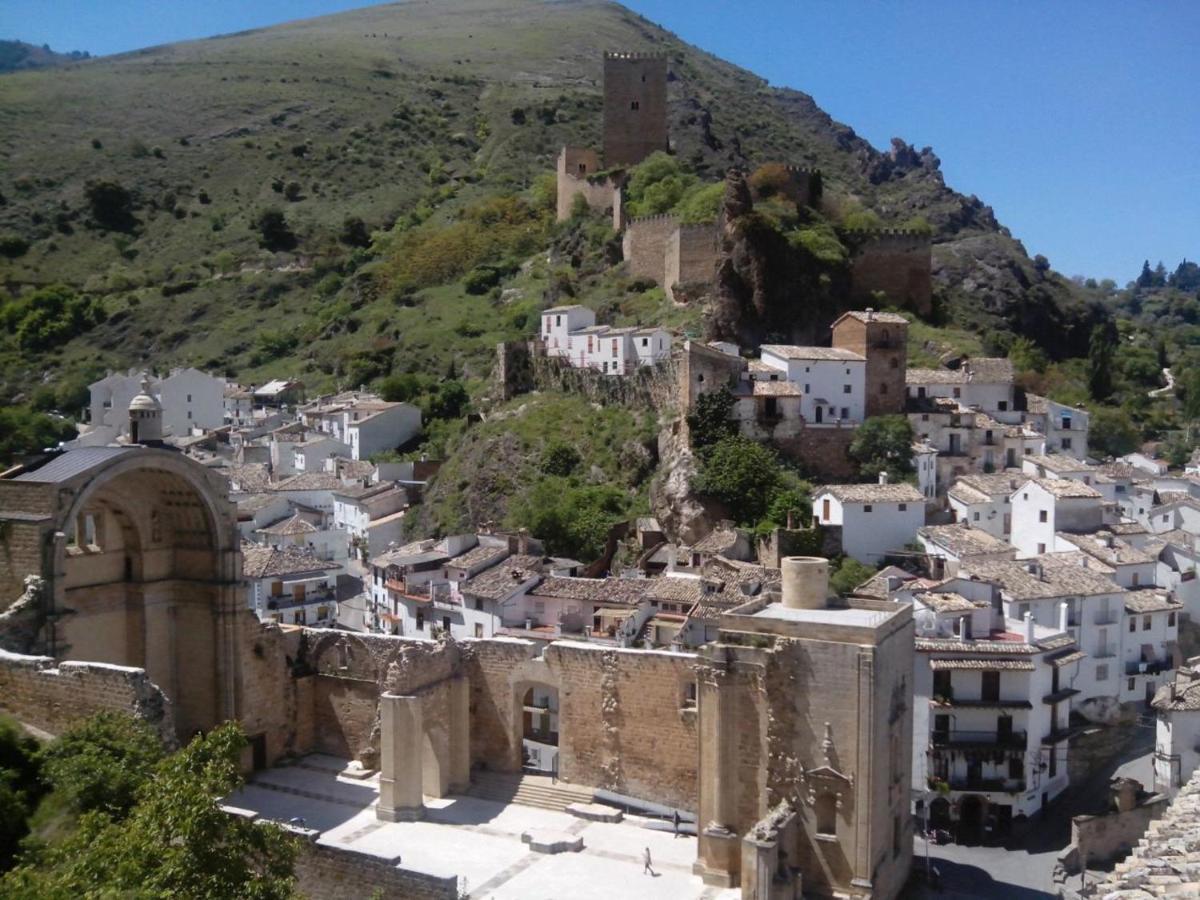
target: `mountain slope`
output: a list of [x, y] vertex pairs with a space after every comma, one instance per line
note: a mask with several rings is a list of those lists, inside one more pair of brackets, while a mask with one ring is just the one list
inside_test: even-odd
[[59, 65], [89, 59], [91, 55], [83, 51], [75, 51], [68, 53], [53, 52], [47, 45], [40, 46], [17, 40], [0, 40], [0, 73]]
[[[59, 69], [5, 75], [0, 125], [0, 280], [14, 296], [59, 281], [99, 298], [108, 320], [76, 337], [36, 351], [0, 338], [0, 402], [20, 397], [45, 380], [81, 379], [106, 367], [139, 363], [203, 365], [253, 377], [290, 370], [323, 387], [354, 374], [349, 357], [362, 352], [364, 326], [385, 343], [402, 339], [394, 305], [366, 284], [354, 291], [334, 283], [363, 260], [340, 239], [347, 215], [379, 229], [412, 212], [444, 222], [463, 204], [498, 191], [524, 188], [552, 166], [561, 143], [599, 144], [601, 52], [611, 48], [666, 51], [671, 59], [671, 135], [678, 156], [714, 179], [728, 167], [778, 160], [821, 168], [827, 191], [847, 203], [862, 203], [893, 223], [921, 214], [936, 228], [935, 274], [943, 307], [954, 320], [984, 332], [1016, 323], [1059, 353], [1083, 350], [1091, 315], [1065, 281], [1031, 260], [980, 200], [947, 189], [934, 154], [897, 142], [886, 152], [877, 151], [797, 91], [770, 88], [758, 77], [690, 46], [616, 4], [588, 1], [544, 3], [533, 0], [458, 0], [393, 4], [206, 40], [163, 46]], [[473, 375], [480, 376], [491, 341], [521, 333], [526, 319], [516, 315], [478, 334], [463, 334], [450, 343]], [[259, 246], [256, 218], [267, 207], [281, 208], [299, 244], [293, 251], [272, 253]], [[130, 193], [123, 219], [105, 223], [87, 194], [87, 184], [112, 181]], [[427, 339], [407, 367], [431, 373], [445, 364]], [[321, 316], [356, 323], [340, 333], [302, 328]], [[448, 332], [459, 295], [444, 297]], [[325, 304], [322, 298], [334, 294], [347, 305]]]

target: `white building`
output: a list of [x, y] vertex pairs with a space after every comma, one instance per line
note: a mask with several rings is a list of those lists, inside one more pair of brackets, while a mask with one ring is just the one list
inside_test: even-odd
[[1049, 454], [1060, 453], [1081, 460], [1087, 459], [1090, 414], [1085, 410], [1068, 406], [1036, 394], [1026, 394], [1026, 411], [1021, 418], [1046, 436], [1045, 452]]
[[1157, 716], [1155, 750], [1154, 754], [1155, 790], [1174, 794], [1182, 785], [1186, 784], [1200, 765], [1200, 657], [1194, 657], [1175, 673], [1175, 677], [1158, 689], [1152, 704]]
[[1011, 523], [1011, 542], [1020, 556], [1031, 557], [1055, 551], [1057, 532], [1087, 533], [1097, 531], [1103, 523], [1103, 498], [1095, 489], [1081, 482], [1058, 478], [1029, 478], [1010, 495]]
[[1128, 592], [1125, 598], [1125, 627], [1122, 632], [1122, 655], [1125, 679], [1121, 691], [1121, 702], [1151, 702], [1159, 686], [1171, 679], [1174, 669], [1183, 662], [1178, 642], [1178, 626], [1182, 605], [1165, 589], [1145, 588]]
[[162, 378], [142, 372], [124, 374], [114, 373], [90, 385], [89, 420], [91, 427], [110, 436], [109, 441], [129, 434], [129, 404], [142, 390], [142, 379], [148, 380], [151, 393], [162, 407], [163, 436], [180, 438], [188, 436], [194, 429], [209, 430], [218, 428], [225, 424], [225, 380], [208, 375], [193, 368], [180, 368]]
[[594, 369], [607, 374], [628, 374], [640, 367], [651, 366], [668, 359], [671, 353], [672, 341], [671, 334], [661, 327], [618, 327], [596, 324], [594, 312], [581, 305], [550, 308], [542, 313], [539, 336], [547, 356], [564, 359], [573, 367]]
[[1071, 700], [1079, 692], [1071, 685], [1084, 659], [1064, 623], [1051, 627], [1035, 625], [1031, 617], [1021, 621], [1004, 618], [997, 609], [996, 586], [987, 582], [957, 578], [915, 593], [901, 589], [895, 599], [912, 596], [916, 629], [914, 672], [913, 786], [916, 795], [928, 804], [929, 826], [949, 831], [961, 842], [1003, 839], [1017, 817], [1028, 818], [1045, 807], [1069, 782], [1066, 756]]
[[916, 540], [917, 531], [925, 522], [925, 499], [915, 487], [908, 483], [888, 484], [884, 478], [880, 484], [850, 484], [832, 485], [816, 488], [813, 495], [813, 520], [820, 525], [841, 525], [843, 552], [861, 562], [876, 565], [887, 551], [901, 549]]
[[326, 460], [338, 457], [349, 457], [352, 449], [346, 444], [334, 438], [319, 433], [310, 433], [305, 439], [291, 443], [292, 461], [291, 471], [297, 473], [326, 471]]
[[399, 448], [421, 432], [421, 414], [418, 408], [410, 404], [383, 401], [374, 395], [355, 392], [348, 392], [330, 397], [322, 398], [300, 408], [300, 415], [303, 423], [324, 433], [349, 446], [349, 456], [356, 460], [365, 460], [375, 454]]
[[866, 357], [848, 350], [831, 347], [804, 347], [788, 345], [763, 345], [760, 349], [760, 363], [786, 374], [786, 380], [800, 386], [802, 394], [801, 413], [808, 424], [860, 423], [865, 417], [865, 393]]
[[390, 482], [348, 485], [333, 492], [333, 518], [335, 526], [344, 533], [349, 551], [360, 558], [365, 554], [368, 559], [373, 559], [386, 551], [390, 545], [399, 543], [402, 535], [403, 513], [409, 502], [407, 491]]
[[[1138, 547], [1109, 529], [1102, 529], [1088, 534], [1059, 532], [1056, 536], [1055, 551], [1078, 550], [1096, 559], [1113, 570], [1113, 579], [1128, 590], [1157, 586], [1158, 561], [1157, 553]], [[1157, 552], [1157, 544], [1152, 550]]]
[[1058, 453], [1048, 453], [1040, 455], [1034, 454], [1024, 458], [1021, 467], [1024, 473], [1034, 477], [1073, 480], [1090, 486], [1099, 474], [1098, 467], [1092, 466], [1074, 457]]
[[956, 479], [947, 492], [948, 505], [955, 522], [965, 523], [985, 531], [995, 537], [1007, 539], [1011, 531], [1011, 510], [1010, 497], [1017, 488], [1028, 479], [1012, 474], [968, 474]]
[[279, 547], [243, 545], [243, 578], [247, 583], [248, 604], [261, 620], [300, 625], [329, 625], [337, 621], [336, 578], [341, 569], [338, 564], [319, 559], [311, 549], [291, 545]]
[[953, 524], [921, 527], [917, 533], [917, 541], [928, 556], [932, 577], [939, 579], [956, 576], [964, 563], [1013, 560], [1016, 552], [1010, 544], [982, 529], [973, 526], [966, 521]]
[[957, 369], [934, 369], [908, 368], [906, 375], [907, 396], [912, 399], [941, 398], [956, 400], [961, 406], [983, 411], [1003, 421], [1015, 421], [1014, 410], [1013, 372], [1011, 361], [1004, 358], [978, 358], [963, 361]]
[[918, 482], [918, 489], [927, 500], [932, 501], [936, 499], [938, 486], [937, 469], [937, 448], [923, 442], [914, 442], [912, 459]]

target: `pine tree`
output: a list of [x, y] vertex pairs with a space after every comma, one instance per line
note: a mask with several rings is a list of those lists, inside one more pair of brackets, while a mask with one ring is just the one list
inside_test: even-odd
[[1112, 368], [1116, 339], [1115, 327], [1111, 322], [1104, 325], [1098, 325], [1093, 329], [1090, 340], [1089, 351], [1088, 387], [1092, 398], [1098, 402], [1103, 402], [1109, 398], [1113, 391]]

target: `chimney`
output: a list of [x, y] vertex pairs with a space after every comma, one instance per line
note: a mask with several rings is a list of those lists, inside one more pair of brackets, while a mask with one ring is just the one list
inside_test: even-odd
[[529, 531], [525, 527], [518, 530], [518, 550], [521, 555], [527, 555], [529, 550]]
[[1026, 643], [1032, 644], [1034, 640], [1034, 621], [1031, 613], [1027, 612], [1024, 619], [1024, 630]]
[[1058, 627], [1060, 632], [1065, 632], [1068, 630], [1069, 614], [1069, 608], [1068, 603], [1064, 601], [1059, 604], [1059, 618]]
[[880, 471], [878, 478], [878, 483], [881, 485], [887, 485], [889, 482], [889, 475], [887, 471]]
[[794, 556], [781, 559], [782, 603], [784, 607], [795, 609], [825, 609], [829, 583], [828, 560], [821, 557], [810, 557]]
[[867, 321], [874, 321], [874, 309], [870, 307], [865, 309]]

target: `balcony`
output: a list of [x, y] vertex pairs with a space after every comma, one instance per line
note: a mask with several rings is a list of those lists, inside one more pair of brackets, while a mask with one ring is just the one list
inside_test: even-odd
[[333, 604], [336, 599], [335, 593], [330, 589], [325, 590], [309, 591], [303, 598], [296, 598], [290, 595], [275, 596], [268, 598], [266, 605], [268, 611], [279, 611], [296, 609], [316, 604]]
[[1116, 644], [1106, 644], [1096, 648], [1094, 652], [1091, 654], [1094, 659], [1106, 659], [1116, 657]]
[[1111, 611], [1098, 611], [1094, 617], [1094, 624], [1098, 626], [1109, 626], [1117, 624], [1118, 619], [1116, 613]]
[[1026, 784], [1023, 779], [993, 778], [964, 778], [952, 778], [948, 783], [951, 790], [960, 791], [994, 792], [1003, 793], [1019, 793], [1024, 792]]
[[1024, 748], [1027, 743], [1027, 732], [1023, 730], [1003, 731], [988, 731], [962, 730], [936, 731], [932, 732], [932, 744], [936, 747], [1014, 748]]
[[1125, 673], [1128, 676], [1135, 676], [1140, 674], [1151, 675], [1155, 675], [1171, 670], [1173, 666], [1170, 660], [1165, 660], [1161, 661], [1152, 661], [1144, 662], [1136, 661], [1127, 663]]

